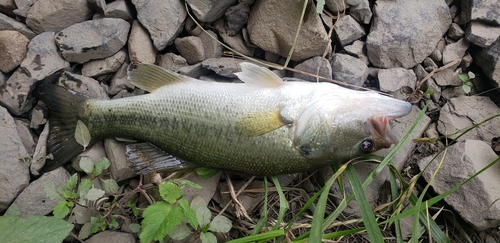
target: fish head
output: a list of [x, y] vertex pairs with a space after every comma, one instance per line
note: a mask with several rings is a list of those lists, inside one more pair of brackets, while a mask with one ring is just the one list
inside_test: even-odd
[[312, 161], [345, 161], [355, 157], [374, 152], [380, 149], [387, 148], [398, 141], [391, 131], [390, 121], [409, 114], [412, 107], [410, 103], [385, 96], [372, 92], [361, 92], [357, 91], [347, 97], [329, 96], [319, 98], [307, 105], [297, 121], [294, 131], [294, 141], [295, 148]]

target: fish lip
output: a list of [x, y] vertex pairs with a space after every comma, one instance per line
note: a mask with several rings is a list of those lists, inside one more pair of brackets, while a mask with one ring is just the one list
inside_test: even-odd
[[376, 144], [377, 150], [383, 148], [389, 148], [393, 144], [398, 143], [398, 139], [393, 135], [389, 122], [389, 121], [394, 119], [388, 116], [378, 116], [376, 117], [372, 117], [368, 118], [365, 124], [365, 129], [368, 134], [374, 138]]

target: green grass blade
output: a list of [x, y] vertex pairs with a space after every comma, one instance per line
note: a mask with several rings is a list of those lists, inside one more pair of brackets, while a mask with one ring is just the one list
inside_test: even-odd
[[[397, 199], [399, 195], [398, 187], [395, 173], [399, 173], [399, 172], [392, 170], [391, 171], [389, 175], [391, 193], [391, 197], [393, 201]], [[404, 243], [400, 221], [401, 220], [396, 220], [394, 223], [396, 238], [397, 243]], [[393, 211], [397, 211], [397, 205], [393, 205]]]
[[283, 236], [284, 234], [284, 230], [282, 229], [278, 229], [280, 230], [274, 230], [267, 232], [254, 235], [251, 235], [237, 239], [227, 241], [227, 243], [245, 243], [249, 242], [266, 241], [266, 242], [271, 240], [277, 237]]
[[268, 213], [267, 215], [268, 207], [268, 185], [267, 176], [265, 176], [264, 179], [264, 187], [265, 193], [263, 211], [261, 216], [259, 220], [252, 231], [251, 230], [251, 235], [255, 235], [261, 232], [261, 231], [267, 222], [268, 218]]
[[273, 230], [274, 230], [278, 229], [281, 224], [284, 215], [289, 208], [289, 205], [283, 192], [280, 185], [279, 181], [278, 181], [276, 176], [272, 176], [271, 178], [275, 186], [279, 196], [280, 202], [280, 206], [279, 213], [278, 215], [276, 224], [273, 226]]

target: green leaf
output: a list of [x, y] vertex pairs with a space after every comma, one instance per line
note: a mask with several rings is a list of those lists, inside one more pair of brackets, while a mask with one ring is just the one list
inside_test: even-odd
[[143, 213], [143, 218], [141, 226], [142, 228], [142, 233], [140, 234], [140, 238], [141, 242], [150, 242], [153, 240], [159, 240], [163, 239], [166, 235], [172, 232], [184, 219], [182, 209], [181, 207], [175, 207], [165, 202], [158, 202], [151, 205], [146, 208]]
[[99, 199], [104, 196], [105, 192], [103, 190], [95, 188], [91, 188], [88, 192], [84, 197], [85, 199], [93, 201]]
[[72, 175], [68, 180], [65, 185], [66, 187], [66, 189], [71, 190], [75, 189], [78, 181], [78, 177], [77, 173], [76, 173]]
[[471, 87], [469, 85], [465, 84], [461, 86], [463, 87], [462, 88], [465, 93], [468, 94], [471, 92]]
[[27, 218], [23, 218], [15, 216], [0, 216], [0, 234], [2, 237], [1, 241], [4, 242], [14, 243], [33, 242], [62, 242], [70, 233], [74, 226], [61, 219], [57, 219], [53, 217], [37, 216], [31, 216]]
[[209, 225], [211, 217], [211, 213], [209, 209], [208, 209], [204, 200], [204, 199], [199, 196], [196, 196], [191, 202], [191, 207], [196, 213], [196, 218], [197, 216], [199, 226], [203, 227]]
[[81, 157], [79, 164], [80, 167], [85, 173], [90, 174], [91, 174], [94, 168], [94, 163], [91, 158], [87, 157]]
[[112, 228], [116, 229], [120, 226], [119, 225], [116, 219], [115, 218], [111, 218], [110, 223], [109, 221], [108, 225], [111, 230]]
[[200, 189], [204, 188], [200, 185], [188, 180], [178, 180], [177, 182], [182, 186], [188, 185], [189, 186], [196, 189]]
[[110, 162], [107, 158], [103, 157], [105, 158], [101, 158], [95, 165], [95, 170], [94, 168], [93, 174], [94, 176], [98, 176], [106, 169], [110, 166]]
[[105, 190], [110, 192], [114, 195], [118, 193], [119, 186], [118, 186], [117, 182], [113, 179], [105, 179], [107, 180], [103, 180], [103, 186]]
[[464, 82], [468, 80], [469, 80], [469, 76], [466, 74], [460, 74], [459, 77], [459, 79], [463, 81]]
[[82, 227], [79, 232], [78, 237], [78, 239], [83, 240], [89, 237], [91, 233], [92, 225], [90, 222], [86, 222]]
[[87, 127], [81, 120], [77, 120], [77, 123], [75, 133], [75, 138], [76, 142], [83, 146], [85, 151], [86, 148], [89, 144], [91, 140], [91, 137], [89, 131]]
[[131, 223], [129, 226], [130, 230], [135, 233], [136, 233], [140, 232], [141, 228], [140, 224], [135, 223]]
[[160, 195], [166, 202], [173, 203], [179, 198], [182, 196], [182, 190], [177, 184], [170, 182], [164, 182], [159, 185], [159, 193]]
[[69, 208], [66, 200], [62, 200], [58, 202], [54, 208], [53, 213], [55, 218], [61, 219], [65, 217], [70, 212], [70, 208]]
[[318, 0], [317, 3], [316, 8], [316, 12], [318, 13], [322, 13], [324, 8], [325, 2], [325, 0]]
[[217, 238], [212, 233], [208, 232], [204, 233], [206, 232], [201, 232], [200, 234], [200, 238], [202, 242], [203, 243], [217, 243]]
[[54, 181], [50, 181], [48, 182], [43, 184], [43, 189], [45, 193], [51, 200], [62, 199], [61, 195], [60, 194], [57, 190], [56, 185]]
[[208, 179], [212, 177], [218, 173], [219, 171], [215, 169], [206, 167], [199, 167], [195, 169], [195, 171], [200, 177], [204, 179]]
[[198, 229], [198, 222], [196, 214], [196, 212], [191, 208], [190, 207], [188, 202], [187, 199], [183, 198], [181, 198], [178, 202], [182, 209], [183, 209], [184, 215], [190, 225], [196, 230]]
[[471, 71], [469, 71], [468, 74], [469, 79], [474, 79], [476, 77], [475, 74]]
[[174, 240], [182, 240], [184, 239], [191, 234], [191, 230], [189, 228], [186, 224], [181, 224], [177, 226], [174, 231], [173, 231], [168, 235]]
[[213, 232], [227, 233], [232, 227], [232, 223], [227, 217], [220, 215], [218, 215], [214, 217], [214, 218], [210, 223], [210, 225], [209, 230]]
[[91, 179], [87, 178], [83, 179], [82, 179], [78, 187], [78, 193], [81, 199], [82, 198], [89, 192], [89, 191], [92, 187], [93, 183]]

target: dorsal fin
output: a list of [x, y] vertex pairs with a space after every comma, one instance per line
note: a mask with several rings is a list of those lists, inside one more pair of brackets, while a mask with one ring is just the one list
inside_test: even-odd
[[278, 76], [270, 70], [251, 63], [245, 62], [240, 63], [242, 71], [234, 74], [247, 85], [262, 87], [277, 87], [283, 85], [284, 81]]
[[162, 68], [158, 66], [152, 64], [140, 63], [131, 63], [128, 68], [128, 78], [131, 83], [140, 88], [149, 92], [152, 92], [161, 87], [170, 84], [189, 80], [190, 78], [176, 73]]

